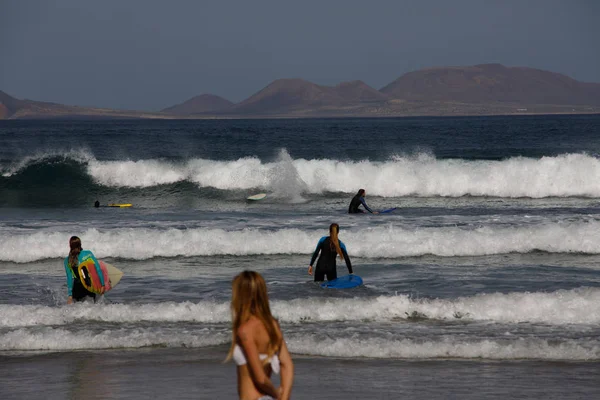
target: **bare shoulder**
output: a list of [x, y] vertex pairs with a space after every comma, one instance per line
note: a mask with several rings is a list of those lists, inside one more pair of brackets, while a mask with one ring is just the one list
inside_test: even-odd
[[238, 329], [236, 333], [238, 337], [242, 340], [246, 338], [252, 337], [256, 335], [257, 330], [260, 325], [260, 321], [252, 316], [249, 320], [241, 324]]

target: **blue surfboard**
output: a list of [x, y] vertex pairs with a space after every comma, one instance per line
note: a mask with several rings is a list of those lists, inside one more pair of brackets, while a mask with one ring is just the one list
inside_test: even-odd
[[393, 207], [395, 208], [384, 209], [386, 210], [379, 211], [380, 214], [393, 212], [393, 211], [397, 209], [397, 207]]
[[359, 286], [363, 284], [363, 281], [361, 277], [357, 275], [346, 275], [330, 281], [327, 281], [321, 284], [321, 288], [345, 289]]

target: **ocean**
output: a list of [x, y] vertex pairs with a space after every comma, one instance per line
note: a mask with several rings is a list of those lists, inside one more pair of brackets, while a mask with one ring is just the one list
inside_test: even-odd
[[[267, 283], [273, 312], [279, 320], [296, 366], [294, 399], [600, 399], [600, 115], [369, 119], [0, 121], [0, 399], [141, 399], [154, 398], [207, 399], [236, 397], [235, 366], [224, 361], [231, 339], [229, 306], [232, 277], [248, 268], [262, 273]], [[122, 281], [97, 304], [67, 305], [63, 262], [71, 235], [81, 236], [83, 247], [125, 272]], [[338, 223], [356, 273], [365, 280], [362, 287], [345, 290], [321, 289], [306, 272], [314, 247], [333, 221]], [[375, 210], [398, 207], [392, 214], [347, 215], [349, 201], [360, 188], [367, 190], [366, 202]], [[132, 208], [92, 207], [97, 199], [101, 204], [132, 203]], [[268, 193], [263, 201], [247, 202], [248, 195]], [[338, 264], [338, 276], [347, 273], [344, 262]]]

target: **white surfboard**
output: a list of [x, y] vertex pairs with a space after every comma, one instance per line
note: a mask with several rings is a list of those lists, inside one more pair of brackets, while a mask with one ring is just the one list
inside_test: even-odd
[[247, 197], [247, 200], [254, 201], [260, 200], [265, 198], [267, 196], [266, 193], [260, 193], [258, 194], [257, 194]]
[[118, 284], [121, 279], [123, 275], [123, 272], [117, 268], [110, 264], [106, 263], [105, 263], [108, 273], [112, 289], [113, 288]]

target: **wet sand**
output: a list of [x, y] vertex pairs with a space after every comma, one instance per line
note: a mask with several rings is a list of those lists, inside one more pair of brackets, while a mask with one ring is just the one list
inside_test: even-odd
[[[566, 363], [562, 362], [512, 361], [484, 361], [437, 360], [423, 361], [362, 359], [356, 360], [294, 356], [296, 371], [293, 399], [484, 399], [553, 399], [572, 398], [589, 399], [600, 398], [600, 363], [593, 362]], [[1, 355], [0, 360], [0, 399], [233, 399], [237, 398], [236, 390], [235, 365], [222, 362], [227, 350], [224, 346], [207, 349], [176, 349], [154, 348], [150, 349]]]

